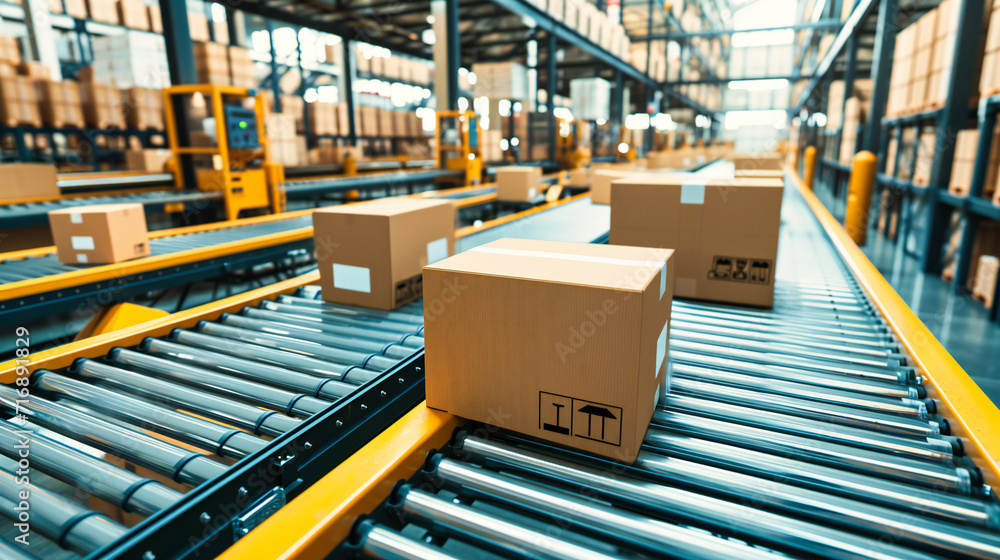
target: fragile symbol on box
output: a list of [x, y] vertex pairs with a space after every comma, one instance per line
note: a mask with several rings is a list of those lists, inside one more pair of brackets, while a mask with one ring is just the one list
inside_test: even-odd
[[621, 444], [622, 408], [580, 399], [576, 399], [547, 392], [539, 392], [539, 424], [541, 429], [561, 435], [573, 436], [618, 446]]
[[773, 272], [773, 261], [766, 259], [756, 259], [722, 256], [715, 256], [711, 267], [708, 273], [708, 279], [726, 281], [767, 285], [770, 284]]

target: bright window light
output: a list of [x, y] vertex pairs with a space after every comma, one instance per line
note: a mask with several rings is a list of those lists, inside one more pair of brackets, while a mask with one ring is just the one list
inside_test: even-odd
[[509, 100], [499, 100], [498, 105], [498, 110], [499, 116], [504, 117], [509, 117], [511, 114], [511, 104]]
[[650, 118], [648, 114], [644, 113], [635, 113], [637, 114], [627, 115], [625, 122], [626, 128], [632, 130], [644, 130], [650, 128]]
[[475, 73], [473, 72], [469, 72], [467, 76], [467, 79], [470, 85], [474, 85], [477, 81], [477, 77]]
[[727, 130], [735, 130], [743, 126], [756, 126], [769, 125], [779, 129], [784, 129], [787, 125], [787, 112], [784, 110], [778, 109], [774, 110], [728, 111], [725, 115], [725, 125]]
[[620, 143], [618, 146], [618, 150], [620, 154], [625, 154], [629, 151], [629, 147], [627, 143]]
[[816, 126], [820, 127], [824, 127], [828, 121], [827, 116], [823, 113], [815, 113], [812, 117]]
[[558, 107], [553, 110], [553, 112], [556, 118], [572, 121], [573, 117], [572, 113], [570, 109], [565, 107]]
[[510, 141], [511, 146], [513, 146], [515, 147], [519, 145], [519, 140], [517, 137], [513, 137]]
[[703, 115], [696, 115], [695, 122], [696, 127], [701, 128], [709, 128], [711, 125], [711, 120], [707, 117]]
[[759, 91], [769, 91], [783, 88], [789, 85], [788, 79], [761, 79], [759, 80], [738, 80], [730, 81], [728, 85], [729, 89], [734, 90]]
[[222, 5], [217, 3], [213, 3], [211, 7], [212, 20], [215, 22], [226, 22], [226, 13], [225, 9]]
[[598, 119], [597, 118], [596, 123], [598, 126], [602, 126], [608, 122], [604, 119]]
[[665, 113], [658, 113], [653, 120], [653, 126], [658, 130], [664, 131], [665, 130], [676, 130], [677, 124], [673, 122], [671, 116]]
[[421, 40], [426, 44], [430, 45], [434, 45], [436, 40], [435, 34], [433, 29], [429, 28], [422, 31], [421, 36]]
[[436, 21], [434, 16], [432, 15], [428, 15], [426, 19], [426, 20], [428, 24], [432, 24]]
[[337, 86], [333, 85], [325, 85], [317, 88], [318, 100], [325, 103], [339, 103], [339, 94]]
[[467, 111], [469, 107], [469, 103], [468, 99], [464, 97], [459, 97], [457, 105], [459, 112], [463, 112]]
[[309, 88], [304, 92], [303, 96], [305, 103], [313, 103], [319, 100], [319, 94], [315, 88]]
[[[796, 11], [796, 0], [760, 0], [736, 11], [733, 18], [733, 28], [737, 30], [747, 30], [787, 26], [795, 24]], [[790, 44], [794, 41], [795, 31], [788, 29], [774, 31], [750, 33], [740, 33], [732, 35], [732, 47], [737, 48], [743, 47]]]
[[507, 139], [501, 139], [499, 143], [499, 146], [502, 151], [507, 151], [509, 148], [509, 143]]

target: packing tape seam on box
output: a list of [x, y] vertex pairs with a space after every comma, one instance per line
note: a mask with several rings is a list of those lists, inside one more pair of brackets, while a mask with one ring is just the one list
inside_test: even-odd
[[371, 293], [370, 272], [368, 268], [342, 264], [333, 263], [332, 267], [334, 288], [366, 293]]
[[669, 317], [665, 322], [657, 340], [654, 379], [658, 377], [658, 373], [661, 365], [666, 357], [667, 341], [667, 337], [669, 322]]
[[648, 261], [621, 259], [583, 255], [577, 255], [540, 251], [494, 248], [476, 247], [469, 250], [488, 253], [545, 258], [626, 266], [649, 268], [655, 267], [660, 269], [660, 298], [662, 299], [666, 289], [667, 263], [660, 261]]

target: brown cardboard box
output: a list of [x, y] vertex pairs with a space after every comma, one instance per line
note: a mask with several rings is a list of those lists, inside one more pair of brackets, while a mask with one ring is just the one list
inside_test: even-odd
[[732, 160], [737, 171], [758, 169], [756, 170], [782, 170], [782, 158], [779, 154], [767, 153], [759, 154], [734, 156]]
[[56, 169], [53, 165], [29, 163], [12, 163], [8, 164], [0, 164], [0, 174], [3, 178], [3, 187], [0, 191], [0, 200], [7, 201], [22, 199], [47, 198], [60, 196], [60, 190], [57, 185]]
[[17, 66], [18, 74], [29, 78], [33, 80], [49, 80], [51, 76], [49, 67], [39, 62], [33, 61], [24, 61]]
[[72, 17], [80, 19], [85, 19], [88, 17], [86, 0], [65, 0], [66, 14]]
[[424, 269], [425, 301], [426, 405], [460, 416], [626, 462], [634, 461], [667, 378], [666, 362], [674, 269], [673, 250], [511, 239], [503, 239], [467, 251]]
[[593, 203], [607, 205], [611, 204], [611, 186], [614, 181], [631, 177], [637, 173], [633, 171], [601, 169], [595, 169], [592, 174], [592, 179], [590, 187], [590, 196]]
[[189, 34], [192, 41], [199, 42], [209, 42], [210, 38], [209, 29], [209, 24], [207, 18], [204, 13], [189, 11], [187, 14], [188, 18]]
[[193, 46], [196, 70], [198, 75], [199, 82], [208, 84], [225, 85], [231, 85], [228, 50], [226, 46], [218, 43], [208, 42], [195, 42]]
[[167, 163], [172, 159], [173, 155], [170, 149], [143, 149], [141, 150], [129, 150], [125, 152], [126, 166], [127, 169], [159, 173], [163, 172]]
[[19, 64], [21, 61], [20, 53], [18, 47], [17, 38], [12, 36], [0, 36], [0, 63], [15, 65]]
[[248, 49], [236, 46], [228, 46], [228, 57], [231, 80], [232, 85], [237, 87], [256, 88], [260, 82], [254, 79], [254, 62], [250, 57]]
[[538, 167], [526, 166], [507, 166], [496, 169], [497, 200], [511, 202], [533, 202], [538, 195], [542, 173], [542, 169]]
[[779, 179], [709, 179], [683, 175], [661, 175], [649, 174], [615, 181], [612, 186], [610, 244], [671, 248], [676, 251], [676, 277], [675, 294], [680, 297], [768, 307], [772, 305], [783, 182]]
[[995, 290], [1000, 270], [1000, 260], [996, 256], [988, 255], [982, 255], [979, 259], [974, 279], [973, 296], [983, 302], [985, 307], [990, 310], [993, 306]]
[[79, 88], [76, 82], [68, 81], [55, 82], [39, 80], [35, 82], [36, 92], [39, 102], [40, 113], [43, 124], [57, 128], [68, 127], [76, 127], [83, 128], [85, 124]]
[[142, 0], [118, 0], [118, 14], [122, 25], [133, 29], [146, 30], [150, 29], [149, 11]]
[[147, 6], [149, 22], [150, 22], [150, 31], [162, 34], [163, 30], [161, 12], [158, 4], [152, 4]]
[[96, 82], [84, 82], [79, 85], [85, 120], [88, 126], [99, 128], [125, 128], [125, 121], [120, 92], [116, 87]]
[[313, 214], [316, 254], [319, 265], [323, 298], [327, 301], [390, 310], [420, 298], [422, 294], [421, 272], [423, 267], [454, 254], [455, 208], [449, 201], [398, 197], [392, 197], [362, 203], [318, 209]]
[[144, 209], [142, 204], [109, 204], [56, 210], [49, 213], [50, 226], [60, 262], [67, 264], [108, 264], [146, 256], [150, 253]]
[[87, 0], [88, 10], [91, 20], [117, 25], [119, 24], [118, 9], [116, 0]]
[[122, 102], [127, 124], [131, 128], [141, 130], [165, 130], [164, 101], [162, 89], [130, 88], [121, 90]]
[[31, 78], [15, 75], [11, 72], [0, 79], [0, 121], [3, 125], [10, 126], [24, 125], [35, 126], [41, 126], [42, 123], [34, 82]]

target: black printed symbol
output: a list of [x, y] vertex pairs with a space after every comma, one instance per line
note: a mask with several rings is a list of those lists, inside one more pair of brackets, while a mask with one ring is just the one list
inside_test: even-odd
[[591, 405], [587, 405], [579, 409], [579, 411], [588, 415], [587, 430], [587, 436], [591, 438], [594, 424], [593, 420], [595, 416], [600, 418], [600, 422], [601, 432], [600, 439], [604, 441], [605, 437], [607, 419], [616, 420], [617, 418], [608, 408]]
[[712, 265], [707, 275], [709, 279], [735, 282], [767, 285], [771, 283], [773, 260], [759, 259], [737, 258], [725, 256], [714, 256]]
[[[543, 430], [548, 431], [562, 435], [570, 435], [572, 424], [572, 417], [571, 413], [572, 405], [572, 400], [571, 398], [544, 392], [540, 392], [539, 413], [539, 421]], [[567, 408], [571, 410], [563, 410]]]
[[712, 268], [709, 272], [709, 279], [727, 279], [730, 277], [732, 270], [732, 264], [729, 259], [725, 258], [716, 257]]

